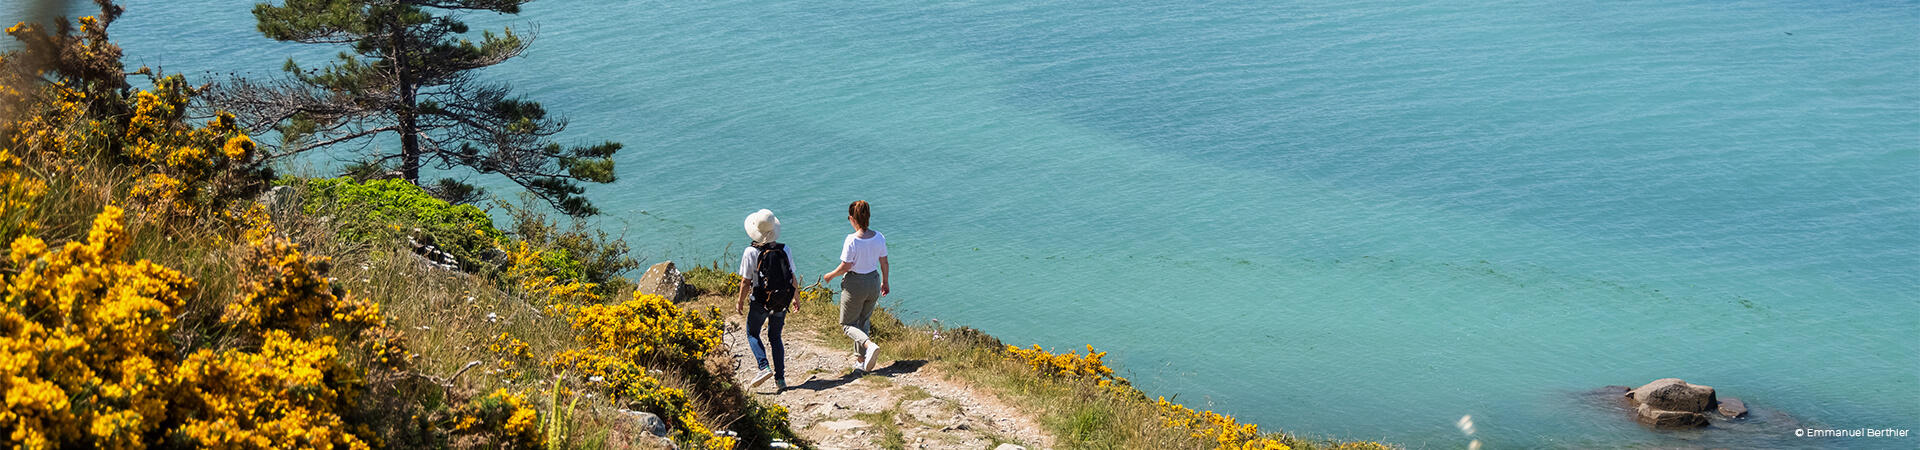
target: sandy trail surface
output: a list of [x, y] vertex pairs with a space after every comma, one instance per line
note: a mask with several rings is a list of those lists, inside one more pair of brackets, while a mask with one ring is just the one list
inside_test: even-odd
[[[993, 449], [1006, 442], [1034, 449], [1050, 448], [1053, 441], [1032, 418], [989, 394], [948, 378], [924, 361], [879, 361], [873, 373], [853, 375], [852, 343], [842, 335], [827, 336], [790, 326], [785, 333], [787, 390], [780, 392], [772, 381], [747, 389], [763, 401], [782, 405], [790, 411], [789, 420], [795, 432], [824, 450], [886, 448], [889, 428], [899, 430], [901, 449]], [[758, 372], [738, 315], [729, 318], [725, 340], [733, 356], [740, 381], [744, 387]], [[750, 443], [742, 448], [763, 448], [767, 443]]]

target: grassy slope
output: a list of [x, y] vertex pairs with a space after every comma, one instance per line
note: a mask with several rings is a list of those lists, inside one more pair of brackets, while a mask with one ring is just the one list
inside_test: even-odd
[[[1170, 429], [1163, 423], [1157, 403], [1130, 388], [1114, 390], [1098, 387], [1084, 380], [1063, 379], [1038, 373], [1025, 364], [1008, 357], [999, 339], [968, 327], [940, 328], [930, 324], [906, 324], [884, 308], [875, 309], [872, 335], [883, 345], [881, 361], [920, 360], [938, 368], [941, 372], [995, 394], [1010, 404], [1032, 414], [1056, 439], [1056, 447], [1063, 449], [1214, 449], [1219, 443], [1189, 435], [1184, 429]], [[811, 296], [803, 296], [801, 312], [788, 315], [787, 329], [813, 330], [830, 341], [822, 343], [831, 346], [852, 345], [841, 339], [837, 305], [816, 289]], [[713, 267], [697, 266], [688, 271], [687, 279], [703, 294], [688, 306], [733, 308], [733, 278]], [[1373, 448], [1379, 444], [1303, 438], [1281, 433], [1262, 435], [1298, 449]], [[873, 423], [892, 423], [884, 419]]]
[[[419, 263], [400, 243], [364, 243], [338, 239], [333, 220], [291, 213], [275, 222], [310, 254], [333, 257], [335, 281], [355, 294], [376, 299], [419, 357], [415, 370], [423, 375], [448, 379], [473, 360], [481, 363], [455, 380], [466, 396], [499, 388], [536, 391], [550, 387], [555, 374], [534, 359], [513, 357], [489, 348], [501, 332], [527, 343], [531, 355], [549, 355], [573, 345], [574, 331], [559, 317], [550, 317], [531, 301], [503, 292], [483, 276], [447, 271]], [[1030, 412], [1056, 437], [1059, 448], [1214, 448], [1215, 443], [1163, 425], [1156, 404], [1143, 396], [1126, 396], [1082, 382], [1045, 376], [1006, 356], [998, 339], [968, 328], [938, 329], [925, 324], [904, 324], [883, 308], [875, 312], [875, 337], [886, 344], [883, 357], [888, 360], [925, 360], [954, 377], [996, 393], [1010, 404]], [[217, 319], [217, 307], [234, 294], [235, 251], [218, 230], [175, 228], [136, 222], [130, 227], [139, 235], [131, 255], [178, 269], [203, 283], [182, 319], [190, 330], [194, 321]], [[56, 241], [81, 237], [86, 218], [113, 200], [112, 191], [124, 188], [110, 170], [94, 169], [79, 183], [55, 183], [38, 214], [45, 226], [38, 234]], [[663, 376], [667, 385], [689, 391], [704, 422], [715, 424], [739, 423], [749, 398], [733, 386], [704, 387], [684, 377]], [[572, 416], [574, 441], [581, 448], [625, 447], [614, 405], [586, 400]], [[686, 307], [731, 307], [730, 280], [723, 272], [707, 266], [689, 269], [688, 281], [707, 293]], [[815, 330], [823, 336], [839, 336], [836, 305], [818, 296], [789, 319], [790, 325]], [[1342, 443], [1268, 434], [1294, 448], [1336, 448]], [[762, 424], [744, 433], [791, 435], [778, 429], [782, 424]], [[714, 372], [730, 371], [732, 366], [717, 361], [707, 367]], [[609, 297], [609, 301], [630, 298], [631, 287]], [[184, 339], [217, 339], [184, 333]], [[717, 379], [731, 379], [728, 373], [715, 373]]]

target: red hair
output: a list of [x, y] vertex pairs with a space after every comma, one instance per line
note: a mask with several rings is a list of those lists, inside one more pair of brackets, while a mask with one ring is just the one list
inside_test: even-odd
[[869, 203], [863, 200], [856, 200], [849, 205], [849, 215], [859, 226], [862, 230], [869, 229], [870, 209]]

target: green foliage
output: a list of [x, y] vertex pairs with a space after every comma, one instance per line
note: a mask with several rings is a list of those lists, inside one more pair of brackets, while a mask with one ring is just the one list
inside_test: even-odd
[[474, 204], [487, 197], [486, 190], [451, 178], [442, 178], [433, 185], [426, 188], [429, 193], [435, 197], [453, 204]]
[[580, 397], [576, 395], [568, 401], [564, 409], [560, 408], [560, 398], [565, 390], [563, 386], [565, 378], [564, 370], [556, 377], [554, 393], [549, 398], [548, 411], [546, 415], [542, 417], [545, 447], [550, 450], [565, 450], [573, 448], [572, 429], [572, 424], [574, 413], [579, 401]]
[[889, 450], [901, 450], [905, 449], [904, 435], [896, 423], [896, 416], [903, 414], [897, 404], [895, 407], [875, 413], [856, 413], [853, 418], [867, 422], [873, 425], [881, 435], [879, 444], [881, 448]]
[[1103, 431], [1110, 427], [1111, 420], [1107, 412], [1100, 408], [1088, 407], [1075, 408], [1072, 413], [1065, 418], [1066, 423], [1060, 426], [1068, 431], [1065, 438], [1076, 446], [1093, 448], [1098, 447], [1117, 448], [1117, 443], [1105, 441]]
[[738, 274], [727, 270], [721, 269], [717, 261], [708, 266], [697, 265], [691, 268], [682, 270], [683, 279], [685, 284], [692, 287], [697, 295], [717, 295], [731, 298], [736, 295], [741, 279]]
[[750, 399], [744, 414], [731, 425], [731, 429], [739, 434], [742, 443], [751, 448], [765, 448], [758, 445], [770, 443], [775, 439], [791, 442], [798, 440], [797, 435], [791, 428], [789, 419], [790, 411], [785, 407], [776, 403], [763, 403], [757, 399]]
[[360, 161], [346, 164], [340, 171], [340, 176], [351, 178], [357, 181], [364, 181], [378, 179], [382, 178], [390, 170], [378, 161]]
[[402, 239], [417, 228], [422, 236], [413, 237], [422, 244], [433, 245], [454, 256], [464, 270], [476, 270], [482, 267], [482, 253], [494, 247], [505, 235], [493, 226], [491, 219], [485, 212], [472, 205], [455, 205], [433, 197], [419, 187], [400, 179], [357, 181], [343, 177], [331, 179], [282, 179], [286, 183], [306, 192], [304, 209], [310, 214], [331, 216], [340, 223], [340, 236], [345, 239], [365, 242]]
[[[400, 141], [398, 153], [378, 156], [376, 163], [395, 162], [402, 178], [419, 184], [421, 167], [432, 165], [443, 170], [463, 167], [481, 174], [496, 174], [511, 180], [562, 213], [577, 217], [599, 214], [578, 183], [609, 183], [615, 180], [613, 156], [622, 146], [613, 142], [581, 146], [564, 146], [549, 139], [564, 130], [567, 122], [535, 102], [514, 96], [506, 85], [477, 81], [471, 73], [518, 56], [530, 46], [533, 36], [518, 34], [513, 29], [481, 31], [476, 40], [460, 17], [469, 12], [516, 14], [527, 0], [450, 0], [420, 1], [351, 0], [283, 0], [278, 4], [260, 3], [252, 9], [261, 34], [279, 41], [348, 46], [332, 62], [316, 68], [305, 67], [290, 58], [283, 67], [286, 77], [266, 81], [237, 78], [213, 90], [211, 102], [235, 112], [250, 131], [279, 131], [282, 148], [273, 154], [285, 156], [348, 141], [364, 142], [392, 132]], [[454, 203], [468, 203], [481, 197], [467, 185], [442, 181], [431, 192]]]

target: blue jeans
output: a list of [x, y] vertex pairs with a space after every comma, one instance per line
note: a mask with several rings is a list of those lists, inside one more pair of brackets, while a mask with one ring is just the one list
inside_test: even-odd
[[784, 345], [781, 336], [787, 310], [783, 309], [776, 311], [769, 310], [767, 306], [757, 298], [748, 304], [747, 319], [748, 342], [760, 370], [767, 370], [770, 364], [762, 341], [759, 336], [762, 325], [765, 324], [767, 329], [767, 340], [771, 341], [772, 360], [771, 365], [776, 378], [784, 381]]

